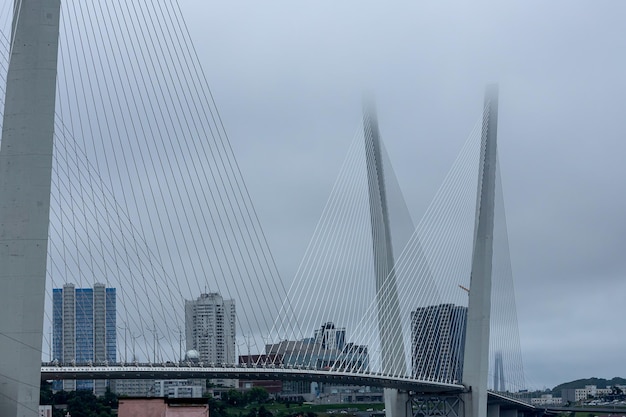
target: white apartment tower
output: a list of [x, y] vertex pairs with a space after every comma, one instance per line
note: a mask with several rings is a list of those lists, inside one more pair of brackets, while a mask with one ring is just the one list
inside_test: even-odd
[[199, 360], [204, 363], [227, 364], [236, 364], [235, 349], [236, 342], [235, 335], [235, 321], [236, 317], [234, 300], [226, 300], [218, 293], [201, 294], [196, 300], [185, 300], [186, 350], [196, 350], [199, 354]]

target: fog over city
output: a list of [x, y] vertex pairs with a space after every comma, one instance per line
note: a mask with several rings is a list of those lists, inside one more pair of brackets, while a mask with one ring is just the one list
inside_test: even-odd
[[285, 1], [241, 2], [182, 0], [180, 5], [283, 280], [293, 277], [316, 225], [355, 130], [361, 122], [361, 102], [365, 93], [376, 98], [382, 137], [415, 224], [421, 218], [481, 112], [485, 84], [496, 82], [500, 85], [499, 153], [521, 340], [528, 385], [532, 388], [548, 387], [577, 378], [626, 376], [620, 364], [626, 339], [619, 316], [626, 292], [626, 262], [622, 253], [626, 243], [626, 199], [624, 195], [626, 126], [623, 115], [626, 104], [626, 41], [623, 24], [626, 14], [626, 3], [569, 1], [475, 2], [446, 1], [390, 2], [357, 1], [298, 3]]

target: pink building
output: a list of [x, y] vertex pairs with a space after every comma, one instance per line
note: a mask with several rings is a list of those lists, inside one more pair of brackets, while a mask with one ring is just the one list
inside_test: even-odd
[[119, 404], [118, 417], [209, 417], [209, 411], [207, 398], [145, 398], [123, 398], [119, 399]]

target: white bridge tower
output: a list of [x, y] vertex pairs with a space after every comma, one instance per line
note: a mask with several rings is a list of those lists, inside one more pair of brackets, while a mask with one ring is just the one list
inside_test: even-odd
[[60, 8], [60, 0], [15, 0], [0, 154], [0, 286], [0, 383], [0, 417], [38, 417], [46, 271], [56, 85]]

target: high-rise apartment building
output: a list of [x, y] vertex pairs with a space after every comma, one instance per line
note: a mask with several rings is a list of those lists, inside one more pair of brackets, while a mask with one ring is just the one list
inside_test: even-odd
[[[104, 284], [95, 284], [93, 288], [77, 288], [72, 284], [67, 284], [60, 288], [53, 289], [53, 359], [61, 363], [100, 363], [116, 361], [116, 288], [106, 288]], [[84, 380], [80, 381], [63, 381], [62, 390], [91, 390], [97, 395], [102, 395], [106, 391], [107, 381], [101, 380]]]
[[461, 381], [462, 377], [463, 360], [465, 341], [465, 335], [467, 316], [467, 307], [457, 306], [453, 304], [441, 304], [420, 308], [411, 312], [412, 368], [413, 376], [419, 379], [432, 378], [448, 382]]
[[218, 293], [206, 293], [194, 300], [185, 300], [186, 350], [196, 350], [199, 354], [199, 360], [204, 363], [227, 364], [233, 364], [237, 363], [235, 352], [236, 341], [235, 336], [235, 323], [236, 317], [234, 300], [226, 300]]

